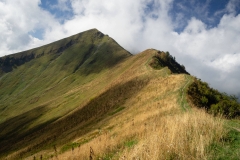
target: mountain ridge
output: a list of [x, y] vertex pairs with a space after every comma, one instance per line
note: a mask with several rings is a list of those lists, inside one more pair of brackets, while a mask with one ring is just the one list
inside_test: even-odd
[[[116, 41], [104, 34], [96, 29], [91, 29], [84, 32], [79, 33], [48, 44], [22, 52], [16, 53], [2, 57], [0, 57], [0, 68], [1, 66], [0, 74], [2, 73], [6, 73], [11, 71], [15, 68], [19, 66], [36, 58], [39, 58], [45, 54], [55, 54], [56, 56], [60, 56], [64, 51], [72, 46], [77, 43], [84, 43], [84, 38], [88, 37], [88, 40], [85, 41], [91, 41], [92, 45], [93, 46], [89, 46], [89, 51], [94, 48], [94, 43], [95, 43], [105, 37], [105, 39], [112, 41], [115, 43], [117, 43]], [[100, 44], [104, 46], [104, 43]], [[130, 54], [129, 51], [128, 54]]]
[[[136, 55], [132, 55], [111, 38], [95, 29], [92, 29], [35, 49], [18, 54], [14, 54], [15, 61], [6, 63], [13, 69], [9, 72], [0, 74], [0, 113], [0, 143], [0, 158], [9, 159], [89, 159], [90, 155], [96, 159], [118, 159], [125, 156], [130, 159], [140, 158], [145, 159], [153, 158], [160, 159], [188, 159], [193, 157], [197, 159], [205, 159], [211, 155], [207, 148], [210, 144], [220, 141], [225, 133], [221, 119], [209, 115], [202, 111], [195, 108], [193, 103], [190, 103], [187, 93], [189, 87], [196, 80], [185, 69], [183, 65], [178, 64], [174, 57], [168, 52], [159, 51], [154, 49], [148, 49]], [[34, 58], [18, 66], [16, 59], [33, 54]], [[197, 100], [201, 102], [201, 95], [196, 94]], [[209, 93], [204, 87], [203, 92]], [[170, 144], [175, 144], [172, 148]]]
[[[17, 54], [7, 56], [17, 59], [29, 55], [34, 55], [35, 58], [14, 68], [13, 72], [8, 72], [7, 75], [2, 72], [0, 85], [1, 89], [0, 94], [2, 94], [0, 100], [8, 106], [12, 103], [9, 99], [15, 99], [20, 97], [26, 93], [26, 97], [31, 97], [31, 92], [37, 92], [36, 97], [32, 97], [26, 105], [33, 105], [39, 101], [39, 98], [43, 96], [46, 92], [50, 92], [53, 87], [67, 80], [68, 76], [74, 73], [85, 76], [89, 74], [92, 75], [115, 65], [122, 60], [132, 55], [114, 42], [112, 39], [95, 29], [94, 29], [75, 35], [53, 43], [52, 44], [56, 46], [48, 45]], [[77, 41], [72, 47], [66, 48], [63, 50], [60, 44], [64, 44], [65, 47], [69, 42], [73, 42], [73, 40]], [[52, 78], [52, 75], [56, 76], [58, 78]], [[108, 49], [105, 53], [106, 47], [108, 45]], [[12, 76], [18, 79], [11, 79]], [[3, 62], [1, 67], [5, 67]], [[6, 107], [3, 107], [4, 111], [6, 111]], [[35, 88], [41, 88], [35, 91]], [[102, 47], [98, 47], [100, 43]], [[59, 50], [61, 50], [61, 54], [59, 54]], [[47, 88], [44, 92], [43, 88]], [[11, 68], [14, 65], [10, 65]], [[54, 95], [57, 93], [51, 93]], [[17, 104], [19, 102], [15, 100]], [[12, 95], [13, 92], [15, 96]]]

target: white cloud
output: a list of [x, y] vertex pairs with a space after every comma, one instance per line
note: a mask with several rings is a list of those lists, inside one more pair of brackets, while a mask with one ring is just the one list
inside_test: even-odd
[[49, 3], [50, 8], [54, 9], [58, 9], [62, 11], [71, 11], [71, 9], [69, 5], [69, 0], [58, 0], [57, 3], [58, 4], [50, 5]]
[[221, 20], [219, 25], [216, 27], [211, 29], [207, 29], [202, 22], [193, 18], [189, 21], [188, 25], [183, 32], [176, 37], [175, 46], [177, 48], [179, 48], [178, 52], [192, 57], [195, 64], [191, 62], [189, 64], [188, 58], [183, 59], [183, 63], [185, 64], [187, 69], [193, 74], [199, 77], [208, 82], [214, 87], [226, 92], [235, 94], [239, 93], [240, 87], [238, 83], [240, 77], [239, 73], [240, 67], [240, 44], [240, 15], [235, 16], [231, 14], [229, 15], [224, 15]]
[[240, 4], [239, 0], [230, 0], [227, 5], [225, 10], [232, 14], [236, 14], [236, 8], [240, 6]]
[[239, 68], [240, 66], [239, 59], [240, 61], [240, 53], [236, 54], [228, 54], [224, 55], [216, 60], [212, 62], [212, 66], [216, 68], [216, 69], [220, 69], [224, 72], [227, 73], [231, 73], [235, 68]]
[[184, 32], [187, 32], [189, 34], [197, 34], [202, 32], [206, 30], [206, 26], [202, 21], [198, 20], [197, 19], [193, 17], [189, 22], [188, 25], [184, 30]]
[[0, 1], [0, 36], [1, 34], [0, 41], [1, 39], [0, 48], [1, 48], [0, 53], [1, 56], [19, 51], [28, 49], [30, 45], [32, 48], [38, 44], [34, 45], [36, 41], [31, 35], [30, 32], [33, 32], [39, 29], [45, 29], [57, 23], [51, 15], [47, 12], [42, 10], [38, 5], [40, 4], [40, 0], [8, 0], [6, 1]]
[[[173, 0], [141, 0], [137, 1], [121, 0], [113, 0], [115, 1], [103, 0], [99, 1], [93, 0], [58, 0], [58, 7], [63, 6], [62, 10], [67, 10], [72, 9], [73, 17], [67, 19], [61, 24], [48, 12], [39, 7], [40, 0], [11, 0], [7, 1], [0, 1], [0, 42], [0, 56], [39, 45], [48, 43], [92, 28], [96, 28], [112, 37], [121, 45], [128, 50], [135, 53], [150, 48], [154, 48], [165, 51], [168, 51], [176, 57], [179, 62], [185, 65], [187, 70], [192, 74], [208, 82], [213, 86], [223, 91], [236, 94], [240, 89], [238, 82], [240, 78], [239, 72], [240, 56], [240, 15], [236, 15], [235, 8], [230, 5], [235, 1], [230, 1], [226, 8], [229, 14], [225, 14], [221, 19], [219, 24], [214, 28], [208, 29], [207, 25], [197, 18], [193, 17], [188, 21], [187, 25], [181, 33], [174, 32], [175, 26], [183, 26], [181, 21], [184, 17], [180, 14], [176, 21], [173, 22], [169, 12], [172, 6]], [[40, 28], [44, 29], [42, 41], [28, 34], [29, 33]]]

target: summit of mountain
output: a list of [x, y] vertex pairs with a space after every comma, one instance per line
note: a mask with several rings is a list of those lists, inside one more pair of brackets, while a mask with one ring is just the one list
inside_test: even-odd
[[29, 61], [43, 57], [49, 57], [44, 61], [52, 61], [62, 69], [66, 69], [71, 72], [75, 72], [80, 69], [84, 73], [93, 72], [97, 72], [101, 69], [115, 65], [119, 61], [131, 55], [130, 53], [117, 44], [117, 42], [110, 37], [102, 33], [96, 29], [92, 29], [87, 31], [86, 31], [55, 42], [36, 48], [2, 57], [0, 59], [0, 75], [4, 73], [10, 72]]

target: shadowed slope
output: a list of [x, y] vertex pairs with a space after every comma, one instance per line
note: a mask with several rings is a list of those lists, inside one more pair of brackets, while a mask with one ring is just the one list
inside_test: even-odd
[[[0, 153], [4, 153], [9, 152], [16, 150], [20, 148], [25, 148], [20, 155], [27, 153], [29, 154], [32, 150], [36, 150], [40, 148], [51, 149], [53, 144], [62, 145], [73, 139], [89, 132], [91, 130], [83, 128], [90, 124], [96, 124], [97, 122], [105, 117], [107, 113], [115, 108], [124, 104], [126, 99], [130, 98], [139, 91], [147, 84], [147, 80], [142, 79], [134, 79], [123, 84], [118, 84], [114, 86], [89, 102], [72, 113], [51, 124], [47, 123], [36, 129], [28, 130], [22, 133], [21, 129], [23, 129], [36, 118], [40, 115], [44, 114], [46, 107], [40, 107], [28, 112], [13, 118], [5, 122], [0, 125], [0, 129], [6, 132], [0, 134], [5, 139], [0, 139], [1, 146]], [[19, 125], [25, 124], [24, 128]], [[15, 130], [17, 126], [20, 130]], [[75, 131], [76, 133], [72, 133]]]

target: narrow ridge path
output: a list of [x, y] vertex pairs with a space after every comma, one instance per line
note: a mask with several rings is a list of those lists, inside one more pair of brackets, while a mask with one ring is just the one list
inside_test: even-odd
[[[184, 91], [186, 87], [190, 82], [190, 80], [186, 74], [185, 76], [187, 80], [187, 82], [181, 90], [182, 94], [180, 102], [182, 104], [183, 103], [183, 99]], [[187, 111], [188, 110], [185, 106], [185, 102], [183, 105], [183, 108]]]
[[[186, 112], [187, 110], [189, 109], [185, 107], [185, 103], [183, 103], [183, 98], [185, 94], [184, 91], [185, 89], [191, 81], [191, 80], [188, 75], [185, 75], [185, 77], [187, 80], [187, 82], [185, 84], [181, 90], [180, 88], [180, 93], [182, 93], [181, 97], [180, 104], [183, 108]], [[151, 57], [146, 61], [145, 66], [148, 71], [150, 71], [155, 70], [149, 66], [149, 61], [153, 58]], [[167, 80], [167, 76], [166, 69], [164, 68], [160, 69], [165, 73], [166, 77], [164, 77], [161, 81], [165, 80], [166, 78]]]

